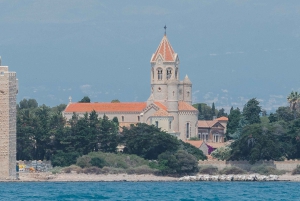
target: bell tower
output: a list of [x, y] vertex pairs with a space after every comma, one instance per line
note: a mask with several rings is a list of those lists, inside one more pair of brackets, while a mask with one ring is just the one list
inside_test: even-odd
[[168, 99], [168, 85], [167, 83], [171, 80], [175, 80], [179, 81], [179, 59], [177, 54], [173, 49], [165, 33], [157, 49], [153, 55], [152, 56], [150, 61], [151, 65], [151, 91], [153, 95], [154, 100], [157, 101], [162, 102], [166, 102]]

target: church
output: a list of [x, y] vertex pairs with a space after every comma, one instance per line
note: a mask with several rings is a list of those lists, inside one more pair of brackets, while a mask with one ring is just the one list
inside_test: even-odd
[[105, 114], [110, 119], [117, 117], [121, 127], [124, 126], [129, 126], [130, 124], [145, 123], [154, 125], [184, 141], [189, 139], [192, 137], [198, 137], [198, 110], [192, 106], [192, 83], [187, 75], [182, 81], [179, 80], [180, 68], [180, 61], [178, 56], [172, 47], [168, 39], [165, 33], [157, 49], [152, 56], [150, 60], [150, 74], [151, 92], [150, 96], [146, 102], [132, 102], [110, 103], [103, 103], [99, 102], [95, 103], [69, 103], [63, 113], [64, 117], [68, 120], [72, 117], [73, 113], [82, 116], [95, 110], [99, 117], [101, 117]]

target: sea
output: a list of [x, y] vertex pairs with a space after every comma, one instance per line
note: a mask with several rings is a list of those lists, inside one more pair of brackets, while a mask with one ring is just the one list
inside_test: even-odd
[[0, 185], [0, 200], [18, 201], [21, 200], [29, 201], [42, 200], [104, 200], [156, 200], [154, 201], [167, 200], [191, 201], [198, 200], [210, 200], [215, 201], [222, 200], [256, 200], [254, 201], [263, 200], [300, 200], [300, 183], [296, 182], [2, 182]]

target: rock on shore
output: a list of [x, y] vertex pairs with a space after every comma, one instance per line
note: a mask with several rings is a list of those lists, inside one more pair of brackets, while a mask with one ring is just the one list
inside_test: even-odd
[[268, 176], [256, 174], [251, 174], [249, 175], [204, 175], [190, 176], [186, 176], [179, 178], [179, 181], [277, 181], [279, 180], [279, 176], [277, 175], [270, 175]]

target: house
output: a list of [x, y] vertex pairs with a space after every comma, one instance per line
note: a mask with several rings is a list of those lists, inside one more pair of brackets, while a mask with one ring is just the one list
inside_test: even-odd
[[198, 138], [206, 142], [213, 143], [223, 143], [224, 141], [226, 129], [227, 121], [228, 123], [228, 118], [226, 117], [222, 117], [212, 120], [199, 120], [198, 123]]

